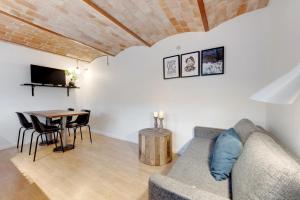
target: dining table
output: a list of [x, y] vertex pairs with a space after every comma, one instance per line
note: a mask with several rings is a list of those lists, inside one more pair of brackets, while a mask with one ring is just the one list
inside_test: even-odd
[[67, 139], [68, 135], [67, 124], [67, 117], [72, 116], [76, 116], [90, 114], [87, 112], [79, 111], [59, 110], [44, 110], [40, 111], [31, 111], [23, 112], [29, 115], [34, 115], [38, 117], [41, 117], [46, 119], [46, 121], [50, 119], [56, 118], [60, 118], [61, 120], [61, 129], [63, 144], [63, 150], [62, 148], [61, 146], [57, 146], [53, 151], [55, 152], [59, 152], [62, 151], [62, 150], [66, 151], [70, 150], [74, 148], [73, 144], [68, 144]]

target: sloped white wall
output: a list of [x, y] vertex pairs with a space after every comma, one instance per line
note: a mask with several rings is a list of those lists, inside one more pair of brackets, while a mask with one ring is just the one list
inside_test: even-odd
[[[178, 151], [184, 144], [192, 138], [194, 126], [198, 125], [203, 126], [225, 128], [231, 127], [242, 118], [249, 118], [259, 125], [265, 126], [265, 105], [252, 101], [248, 97], [267, 83], [265, 79], [269, 72], [265, 69], [269, 59], [268, 38], [268, 16], [264, 10], [259, 10], [234, 19], [206, 33], [186, 33], [174, 36], [161, 41], [151, 47], [132, 47], [122, 52], [114, 58], [109, 58], [109, 66], [105, 58], [99, 58], [89, 65], [89, 71], [82, 76], [79, 104], [92, 108], [93, 113], [92, 124], [94, 131], [116, 138], [137, 142], [139, 128], [153, 127], [152, 112], [162, 110], [166, 113], [166, 127], [173, 132], [173, 144], [174, 151]], [[225, 45], [225, 75], [218, 76], [186, 78], [167, 80], [163, 80], [162, 69], [162, 61], [164, 57], [211, 48]], [[181, 49], [177, 50], [178, 45]]]
[[[270, 47], [272, 54], [270, 58], [270, 64], [268, 67], [268, 80], [271, 82], [287, 72], [294, 67], [300, 62], [300, 28], [299, 24], [300, 20], [300, 1], [296, 0], [287, 0], [283, 1], [279, 0], [272, 0], [267, 10], [270, 16], [270, 35], [271, 45]], [[288, 148], [300, 157], [300, 100], [299, 97], [293, 105], [279, 105], [267, 104], [266, 120], [267, 128]]]
[[72, 66], [76, 65], [75, 60], [61, 56], [43, 52], [17, 45], [0, 41], [0, 66], [1, 70], [0, 77], [0, 105], [1, 109], [0, 116], [0, 125], [1, 129], [0, 134], [0, 150], [12, 146], [16, 146], [18, 130], [20, 126], [15, 111], [22, 111], [38, 110], [51, 109], [64, 109], [76, 106], [76, 97], [75, 93], [79, 91], [71, 91], [68, 98], [65, 89], [51, 88], [36, 88], [34, 97], [31, 96], [31, 87], [21, 87], [20, 83], [30, 82], [30, 64], [42, 65], [57, 68], [65, 68], [68, 66]]

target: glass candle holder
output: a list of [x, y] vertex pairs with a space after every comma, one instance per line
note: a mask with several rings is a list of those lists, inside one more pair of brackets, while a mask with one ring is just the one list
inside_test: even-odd
[[154, 128], [158, 128], [158, 117], [154, 117]]
[[164, 118], [159, 118], [160, 124], [159, 123], [159, 128], [161, 128], [162, 130], [163, 126], [163, 122]]

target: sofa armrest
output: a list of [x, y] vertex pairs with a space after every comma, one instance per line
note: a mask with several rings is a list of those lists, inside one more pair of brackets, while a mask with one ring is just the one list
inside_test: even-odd
[[204, 138], [213, 139], [217, 136], [223, 131], [225, 130], [223, 129], [212, 128], [204, 127], [200, 127], [198, 126], [194, 128], [194, 136], [196, 137], [200, 137]]
[[160, 175], [154, 175], [150, 177], [149, 182], [149, 200], [171, 200], [169, 199], [176, 200], [229, 200], [229, 199], [204, 191], [192, 186], [183, 183], [169, 177]]

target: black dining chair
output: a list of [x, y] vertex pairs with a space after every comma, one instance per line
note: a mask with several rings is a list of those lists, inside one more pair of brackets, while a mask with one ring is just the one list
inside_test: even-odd
[[[67, 123], [70, 123], [72, 121], [73, 117], [71, 116], [67, 116]], [[68, 111], [75, 111], [75, 109], [73, 108], [68, 108]]]
[[[62, 122], [62, 119], [61, 118], [57, 119], [54, 119], [50, 118], [49, 121], [49, 125], [57, 125], [61, 126]], [[68, 116], [67, 119], [67, 123], [72, 121], [72, 116]], [[74, 108], [69, 108], [66, 110], [70, 111], [74, 111]]]
[[22, 152], [23, 150], [24, 138], [26, 131], [31, 130], [33, 130], [33, 126], [32, 123], [30, 123], [24, 115], [23, 113], [17, 112], [16, 113], [20, 122], [21, 126], [19, 130], [17, 144], [17, 150], [19, 147], [19, 142], [22, 128], [23, 129], [24, 129], [22, 133], [21, 151]]
[[90, 127], [89, 123], [90, 115], [91, 111], [89, 110], [80, 110], [83, 112], [87, 112], [87, 114], [81, 115], [78, 116], [74, 122], [67, 124], [67, 128], [72, 128], [74, 132], [74, 136], [73, 145], [75, 148], [76, 132], [78, 128], [80, 129], [81, 139], [82, 141], [82, 127], [88, 127], [89, 131], [90, 141], [92, 144], [92, 139]]
[[[73, 117], [74, 116], [67, 116], [66, 124], [67, 123], [68, 124], [72, 123]], [[68, 111], [75, 111], [75, 109], [73, 108], [68, 108]], [[67, 128], [67, 129], [70, 137], [70, 133], [69, 128]]]
[[[37, 148], [38, 144], [39, 137], [42, 137], [42, 135], [53, 134], [55, 140], [57, 139], [58, 135], [60, 136], [61, 146], [62, 146], [62, 150], [64, 153], [62, 137], [60, 130], [61, 130], [59, 127], [55, 126], [50, 126], [42, 124], [36, 116], [32, 115], [30, 115], [35, 132], [39, 133], [39, 135], [37, 136], [35, 148], [33, 161], [35, 161]], [[29, 151], [29, 155], [31, 155], [31, 151], [33, 136], [34, 131], [31, 136], [30, 147]], [[55, 146], [57, 147], [57, 145], [55, 142]], [[57, 135], [54, 134], [57, 133]]]

